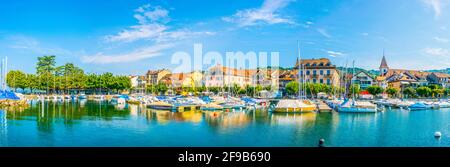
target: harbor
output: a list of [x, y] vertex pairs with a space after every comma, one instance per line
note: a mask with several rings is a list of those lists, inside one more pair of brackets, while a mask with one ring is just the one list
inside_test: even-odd
[[[428, 109], [411, 111], [397, 108], [387, 109], [381, 112], [371, 113], [340, 113], [336, 112], [284, 113], [271, 112], [266, 110], [237, 110], [229, 112], [223, 111], [208, 111], [196, 110], [179, 112], [150, 109], [144, 105], [124, 104], [124, 106], [108, 101], [96, 101], [87, 99], [69, 102], [35, 101], [30, 102], [30, 107], [20, 110], [10, 109], [0, 110], [1, 124], [0, 129], [1, 135], [1, 146], [132, 146], [169, 146], [259, 146], [263, 147], [282, 146], [295, 146], [316, 147], [318, 139], [325, 138], [327, 146], [342, 147], [409, 147], [413, 146], [446, 147], [450, 145], [450, 141], [448, 137], [450, 122], [450, 108]], [[441, 138], [433, 137], [436, 130], [443, 134]]]

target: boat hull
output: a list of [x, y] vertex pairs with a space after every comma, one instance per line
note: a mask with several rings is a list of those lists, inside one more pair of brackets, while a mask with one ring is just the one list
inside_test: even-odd
[[174, 108], [171, 106], [162, 106], [150, 105], [148, 106], [150, 109], [163, 110], [171, 110]]
[[343, 113], [376, 113], [377, 111], [377, 109], [375, 108], [366, 108], [350, 107], [338, 107], [338, 112]]
[[274, 112], [279, 113], [305, 113], [312, 112], [316, 111], [316, 107], [303, 107], [301, 108], [276, 108], [272, 111]]

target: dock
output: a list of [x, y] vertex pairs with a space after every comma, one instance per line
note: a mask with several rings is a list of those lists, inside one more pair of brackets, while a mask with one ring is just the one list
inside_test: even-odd
[[324, 101], [319, 101], [318, 106], [317, 104], [318, 108], [318, 111], [321, 112], [330, 112], [332, 111], [332, 107], [331, 109]]

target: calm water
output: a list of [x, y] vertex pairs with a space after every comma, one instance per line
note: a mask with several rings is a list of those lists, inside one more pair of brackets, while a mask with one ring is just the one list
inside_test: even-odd
[[[395, 110], [372, 114], [346, 114], [330, 113], [308, 114], [271, 114], [266, 111], [252, 111], [215, 114], [210, 112], [183, 112], [179, 113], [152, 110], [133, 105], [121, 106], [116, 106], [103, 102], [86, 101], [79, 103], [45, 103], [44, 105], [34, 102], [31, 107], [22, 111], [18, 109], [4, 111], [0, 111], [0, 146], [310, 146], [315, 147], [319, 138], [325, 138], [327, 146], [429, 146], [446, 147], [450, 146], [450, 109], [419, 111], [407, 111]], [[435, 131], [442, 131], [442, 139], [435, 139], [433, 135]]]

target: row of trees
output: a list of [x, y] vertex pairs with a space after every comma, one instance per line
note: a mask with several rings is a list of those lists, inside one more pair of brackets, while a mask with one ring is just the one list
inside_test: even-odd
[[95, 92], [117, 92], [129, 89], [131, 88], [131, 84], [130, 79], [126, 76], [116, 76], [111, 73], [97, 74], [85, 74], [83, 70], [71, 63], [67, 63], [61, 66], [56, 66], [56, 56], [44, 56], [38, 58], [36, 69], [36, 74], [27, 74], [18, 70], [9, 71], [7, 75], [7, 84], [12, 89], [23, 89], [21, 90], [29, 89], [33, 93], [39, 90], [48, 93], [58, 93], [62, 94], [79, 91], [89, 90]]
[[[373, 85], [365, 89], [369, 94], [376, 96], [385, 93], [392, 97], [399, 97], [401, 96], [407, 98], [411, 98], [424, 97], [422, 98], [431, 97], [437, 97], [450, 96], [450, 88], [442, 88], [441, 86], [437, 85], [422, 86], [417, 88], [409, 87], [403, 89], [402, 91], [396, 88], [388, 87], [390, 88], [384, 89], [379, 86]], [[354, 94], [358, 94], [362, 91], [359, 85], [355, 84], [350, 86], [347, 91], [344, 88], [332, 86], [324, 84], [312, 83], [304, 83], [304, 85], [299, 85], [299, 83], [295, 81], [291, 81], [286, 86], [286, 92], [290, 95], [294, 95], [298, 94], [300, 88], [302, 88], [306, 91], [307, 95], [316, 95], [321, 92], [328, 93], [326, 94], [334, 95], [343, 94], [343, 92], [347, 92], [349, 96], [354, 93]]]
[[[337, 95], [345, 93], [345, 89], [340, 87], [333, 86], [325, 84], [315, 83], [306, 83], [300, 84], [300, 83], [296, 81], [292, 81], [287, 84], [285, 88], [288, 95], [297, 95], [299, 92], [300, 88], [304, 91], [305, 91], [307, 95], [311, 96], [312, 95], [316, 95], [321, 92], [326, 93], [332, 95]], [[357, 94], [361, 91], [359, 85], [354, 84], [356, 85], [351, 85], [348, 91], [346, 91], [350, 94], [354, 94], [353, 93]]]

